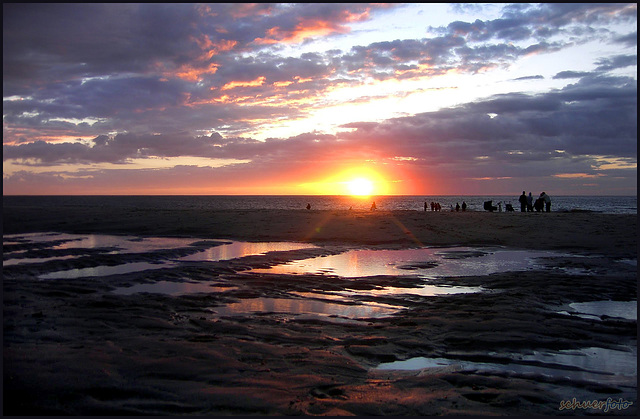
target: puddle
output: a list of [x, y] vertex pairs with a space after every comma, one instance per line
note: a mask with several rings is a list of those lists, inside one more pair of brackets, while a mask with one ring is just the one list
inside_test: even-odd
[[179, 261], [213, 261], [226, 260], [256, 255], [261, 255], [273, 251], [287, 251], [305, 249], [318, 247], [306, 243], [284, 242], [233, 242], [210, 248], [200, 252], [176, 259]]
[[[458, 370], [473, 370], [507, 372], [519, 374], [539, 374], [551, 377], [603, 382], [635, 383], [637, 376], [637, 347], [630, 347], [628, 351], [614, 350], [595, 347], [576, 350], [561, 350], [557, 352], [540, 352], [536, 351], [532, 354], [508, 354], [514, 362], [508, 364], [477, 362], [445, 358], [431, 358], [419, 357], [406, 360], [379, 364], [376, 370], [415, 370], [448, 368]], [[537, 365], [527, 365], [519, 362], [536, 362]]]
[[404, 307], [393, 306], [382, 304], [368, 303], [364, 305], [351, 305], [335, 303], [331, 303], [309, 299], [265, 298], [257, 298], [244, 300], [221, 307], [215, 307], [211, 309], [221, 316], [233, 316], [260, 313], [267, 313], [282, 314], [299, 318], [329, 318], [334, 317], [352, 319], [364, 319], [389, 317], [399, 312]]
[[114, 294], [123, 295], [131, 295], [137, 293], [152, 293], [172, 295], [181, 295], [195, 293], [218, 293], [238, 288], [236, 287], [227, 287], [217, 286], [210, 282], [204, 283], [179, 282], [163, 281], [159, 281], [159, 282], [147, 284], [138, 284], [128, 287], [116, 288], [113, 292]]
[[604, 315], [612, 317], [617, 317], [632, 320], [637, 320], [637, 301], [591, 301], [593, 302], [571, 303], [568, 306], [569, 308], [560, 312], [560, 313], [570, 315], [576, 315], [585, 318], [599, 318]]
[[384, 289], [366, 292], [359, 292], [360, 295], [372, 295], [376, 296], [387, 295], [406, 294], [424, 296], [430, 296], [449, 295], [465, 293], [475, 293], [485, 291], [482, 287], [449, 286], [442, 285], [423, 285], [415, 288], [393, 287], [385, 287]]
[[134, 263], [129, 263], [112, 266], [100, 266], [88, 268], [66, 270], [64, 271], [57, 271], [45, 274], [39, 276], [40, 279], [73, 279], [85, 277], [99, 277], [120, 274], [124, 274], [148, 270], [176, 267], [177, 264], [173, 263], [160, 263], [154, 264], [146, 262], [136, 262]]
[[[3, 266], [8, 266], [24, 264], [41, 263], [56, 260], [63, 260], [74, 259], [79, 256], [73, 255], [68, 255], [64, 256], [41, 258], [32, 258], [12, 259], [8, 259], [3, 261]], [[19, 253], [17, 252], [11, 252], [14, 253]], [[23, 253], [25, 252], [20, 252]]]
[[396, 250], [352, 250], [336, 255], [326, 256], [296, 261], [271, 267], [267, 269], [255, 269], [248, 272], [257, 273], [284, 274], [329, 274], [345, 277], [362, 277], [382, 275], [398, 276], [403, 275], [415, 275], [429, 279], [441, 277], [470, 276], [481, 276], [502, 272], [534, 269], [540, 266], [535, 263], [536, 258], [560, 255], [553, 252], [509, 250], [500, 249], [484, 250], [461, 247], [443, 250], [442, 248], [427, 248]]
[[[125, 263], [114, 266], [103, 266], [52, 272], [40, 275], [40, 279], [68, 279], [130, 273], [159, 268], [175, 267], [178, 262], [201, 261], [218, 261], [264, 254], [273, 251], [288, 251], [318, 247], [307, 243], [284, 242], [247, 242], [207, 240], [192, 238], [144, 237], [93, 234], [39, 233], [3, 235], [3, 245], [24, 245], [35, 244], [39, 251], [77, 249], [104, 249], [104, 254], [112, 255], [116, 254], [143, 253], [195, 246], [202, 246], [205, 250], [169, 261], [159, 261], [155, 263], [140, 262], [136, 263]], [[27, 250], [17, 250], [3, 254], [9, 259], [3, 260], [3, 266], [31, 264], [57, 260], [67, 260], [86, 256], [81, 254], [60, 256], [25, 258], [17, 257], [11, 258], [11, 255], [19, 256], [24, 254]]]
[[485, 288], [479, 287], [451, 286], [441, 285], [421, 285], [414, 287], [384, 287], [379, 289], [371, 290], [345, 291], [337, 291], [333, 292], [334, 295], [345, 296], [371, 296], [375, 297], [397, 295], [407, 294], [427, 297], [468, 293], [474, 293], [483, 292]]
[[[160, 237], [142, 238], [134, 236], [119, 236], [92, 234], [87, 235], [59, 233], [31, 233], [31, 234], [3, 236], [3, 245], [10, 244], [26, 245], [31, 244], [52, 244], [44, 249], [38, 245], [39, 250], [98, 249], [105, 249], [104, 254], [117, 254], [142, 253], [189, 246], [198, 240], [191, 238], [166, 238]], [[81, 254], [74, 255], [28, 258], [11, 258], [12, 255], [26, 254], [25, 250], [4, 253], [10, 258], [3, 260], [3, 266], [21, 265], [39, 263], [56, 260], [67, 260], [85, 256]], [[80, 270], [66, 271], [66, 274], [55, 274], [51, 277], [70, 278], [85, 276], [95, 276], [108, 275], [112, 273], [100, 274], [98, 268], [93, 268], [95, 273], [91, 275], [90, 271]], [[129, 269], [138, 266], [145, 269], [151, 269], [142, 264], [127, 264], [121, 273], [134, 272]], [[105, 272], [111, 272], [110, 268]]]
[[58, 243], [49, 247], [52, 250], [74, 249], [118, 248], [110, 254], [142, 253], [156, 250], [169, 249], [181, 247], [186, 247], [199, 240], [192, 238], [180, 238], [152, 237], [144, 238], [136, 236], [124, 236], [93, 234], [42, 233], [31, 233], [33, 234], [15, 235], [11, 235], [3, 236], [3, 244], [8, 240], [15, 242], [19, 240], [20, 244], [31, 243], [42, 243], [64, 241], [63, 243]]

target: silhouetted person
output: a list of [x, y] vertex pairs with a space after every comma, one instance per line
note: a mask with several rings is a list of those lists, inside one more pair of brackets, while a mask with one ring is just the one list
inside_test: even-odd
[[521, 207], [521, 212], [526, 212], [527, 198], [527, 197], [524, 190], [519, 198], [519, 200]]
[[459, 203], [456, 203], [456, 207], [455, 208], [456, 212], [459, 212], [460, 211], [460, 207]]
[[551, 200], [549, 196], [544, 192], [543, 191], [540, 195], [540, 196], [543, 200], [546, 208], [546, 212], [550, 212], [551, 204]]
[[534, 204], [534, 208], [536, 212], [540, 212], [543, 210], [544, 204], [544, 200], [542, 197], [538, 197], [540, 198], [537, 198]]
[[306, 207], [307, 210], [310, 210], [311, 208], [311, 206], [309, 202]]
[[424, 205], [424, 210], [426, 213], [428, 206], [426, 202], [425, 200]]
[[530, 191], [529, 194], [527, 197], [527, 212], [533, 212], [533, 199], [532, 194]]
[[466, 211], [467, 205], [465, 201], [463, 201], [462, 207], [462, 211]]
[[373, 211], [377, 209], [375, 202], [374, 200], [371, 206], [370, 210]]

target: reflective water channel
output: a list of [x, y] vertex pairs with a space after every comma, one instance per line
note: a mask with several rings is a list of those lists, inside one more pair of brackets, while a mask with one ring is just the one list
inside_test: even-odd
[[[351, 318], [382, 317], [396, 314], [401, 307], [359, 303], [354, 305], [354, 297], [408, 294], [423, 296], [438, 296], [462, 293], [484, 292], [482, 287], [452, 286], [429, 284], [430, 279], [445, 277], [488, 275], [492, 273], [540, 269], [542, 258], [562, 255], [552, 252], [489, 248], [451, 247], [447, 248], [424, 247], [398, 250], [353, 249], [334, 255], [309, 258], [276, 265], [270, 268], [247, 270], [247, 274], [292, 275], [329, 275], [347, 278], [360, 278], [374, 276], [413, 276], [424, 280], [414, 287], [380, 287], [374, 290], [340, 291], [319, 293], [291, 293], [295, 298], [270, 298], [248, 299], [215, 310], [221, 315], [235, 315], [242, 313], [276, 312], [303, 315], [341, 316]], [[57, 260], [70, 260], [81, 257], [107, 255], [149, 254], [160, 251], [197, 246], [196, 250], [186, 256], [155, 259], [151, 262], [128, 262], [84, 268], [53, 271], [40, 274], [41, 280], [70, 279], [123, 274], [159, 269], [178, 268], [184, 263], [221, 261], [275, 252], [298, 250], [318, 247], [307, 243], [281, 242], [249, 242], [187, 238], [122, 236], [94, 234], [35, 233], [3, 236], [3, 267], [36, 264]], [[116, 288], [113, 292], [117, 294], [154, 293], [177, 295], [196, 293], [217, 293], [232, 290], [216, 282], [189, 282], [160, 281]], [[637, 302], [596, 302], [576, 303], [564, 308], [563, 313], [587, 316], [607, 315], [635, 319]], [[77, 250], [76, 254], [55, 255], [61, 251]], [[82, 250], [94, 252], [84, 254]], [[328, 299], [337, 301], [329, 304]]]

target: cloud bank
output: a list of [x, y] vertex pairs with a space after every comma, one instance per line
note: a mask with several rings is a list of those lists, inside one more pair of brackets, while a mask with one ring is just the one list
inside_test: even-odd
[[[636, 4], [579, 4], [503, 5], [498, 19], [456, 20], [425, 28], [420, 37], [293, 54], [289, 49], [309, 46], [319, 39], [340, 41], [351, 35], [357, 24], [381, 19], [406, 5], [326, 4], [4, 4], [3, 9], [3, 185], [6, 193], [99, 193], [119, 190], [123, 193], [233, 193], [239, 190], [255, 193], [296, 193], [294, 178], [321, 179], [320, 169], [367, 165], [389, 172], [399, 182], [398, 193], [474, 193], [523, 189], [525, 182], [551, 190], [575, 190], [583, 178], [598, 179], [599, 193], [628, 193], [635, 188], [637, 153], [637, 79], [620, 72], [637, 67], [635, 34], [616, 29], [637, 22]], [[354, 120], [329, 133], [309, 127], [305, 132], [285, 137], [254, 138], [250, 133], [279, 121], [301, 121], [328, 105], [332, 91], [378, 83], [431, 80], [456, 74], [473, 75], [508, 69], [527, 57], [557, 53], [595, 41], [611, 46], [612, 53], [593, 60], [588, 68], [573, 68], [572, 61], [550, 78], [536, 74], [515, 78], [514, 82], [566, 82], [561, 88], [493, 94], [436, 110], [375, 121]], [[162, 168], [144, 166], [144, 161], [176, 161]], [[197, 164], [183, 164], [190, 158], [199, 159]]]

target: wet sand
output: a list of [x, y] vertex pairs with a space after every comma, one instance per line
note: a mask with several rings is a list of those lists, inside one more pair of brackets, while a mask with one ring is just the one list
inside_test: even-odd
[[[49, 271], [126, 262], [153, 261], [186, 254], [191, 250], [56, 260], [35, 264], [3, 267], [4, 315], [4, 414], [120, 415], [125, 414], [164, 415], [536, 415], [603, 413], [592, 409], [559, 410], [562, 401], [625, 400], [634, 402], [625, 410], [610, 410], [607, 414], [629, 415], [637, 413], [637, 379], [603, 375], [599, 379], [575, 377], [585, 371], [559, 363], [552, 374], [540, 372], [554, 364], [526, 358], [531, 354], [598, 348], [625, 352], [637, 346], [637, 321], [607, 316], [582, 316], [560, 313], [568, 303], [599, 300], [636, 301], [637, 265], [624, 261], [637, 259], [637, 216], [588, 213], [385, 212], [315, 211], [222, 211], [125, 209], [88, 207], [43, 208], [3, 208], [4, 234], [50, 231], [60, 232], [195, 237], [209, 240], [284, 241], [307, 242], [320, 247], [213, 262], [193, 262], [170, 268], [88, 279], [39, 280], [37, 276]], [[250, 268], [263, 268], [287, 261], [336, 253], [350, 247], [397, 249], [419, 246], [505, 246], [510, 248], [560, 251], [568, 256], [553, 258], [542, 271], [506, 272], [476, 277], [441, 278], [437, 283], [484, 287], [485, 292], [442, 296], [363, 294], [358, 301], [402, 307], [400, 315], [349, 321], [327, 318], [294, 318], [278, 313], [220, 315], [215, 308], [262, 297], [291, 298], [311, 292], [318, 301], [333, 302], [331, 292], [376, 290], [382, 287], [417, 287], [419, 279], [381, 276], [354, 279], [325, 275], [276, 275], [247, 273]], [[174, 296], [163, 294], [114, 294], [116, 287], [161, 281], [213, 281], [222, 291]], [[376, 369], [380, 364], [417, 357], [442, 358], [465, 363], [504, 365], [504, 369], [463, 368], [458, 364], [410, 371]], [[53, 250], [43, 249], [43, 257], [54, 256]]]

